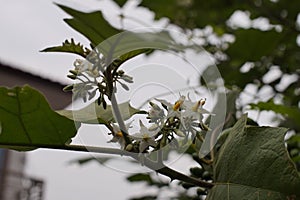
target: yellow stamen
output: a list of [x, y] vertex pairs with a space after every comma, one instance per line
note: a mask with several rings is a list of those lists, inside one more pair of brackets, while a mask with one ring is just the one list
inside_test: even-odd
[[198, 109], [201, 104], [201, 100], [199, 101], [192, 107], [192, 111], [197, 112]]
[[200, 103], [201, 108], [206, 102], [206, 98], [202, 99], [199, 101]]
[[183, 100], [180, 100], [176, 102], [173, 107], [173, 110], [176, 111], [179, 109], [183, 102]]
[[143, 135], [143, 139], [146, 140], [150, 139], [149, 135], [146, 133], [144, 134]]
[[116, 133], [116, 136], [119, 137], [123, 137], [123, 133], [120, 131]]

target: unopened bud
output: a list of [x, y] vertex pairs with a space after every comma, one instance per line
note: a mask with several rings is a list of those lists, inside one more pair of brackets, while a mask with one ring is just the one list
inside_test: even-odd
[[72, 91], [74, 87], [73, 85], [68, 85], [64, 87], [63, 90], [64, 91], [68, 92], [66, 91]]
[[67, 74], [67, 77], [73, 80], [76, 80], [77, 76], [73, 74], [69, 74], [68, 76]]
[[125, 150], [130, 152], [131, 150], [132, 152], [133, 146], [132, 144], [128, 144], [125, 149]]
[[69, 70], [70, 73], [76, 76], [78, 75], [78, 71], [76, 70]]

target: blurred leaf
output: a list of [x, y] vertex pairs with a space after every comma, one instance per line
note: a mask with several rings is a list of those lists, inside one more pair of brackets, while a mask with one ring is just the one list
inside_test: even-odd
[[22, 87], [17, 87], [10, 89], [0, 87], [0, 122], [2, 127], [2, 131], [0, 135], [0, 145], [1, 147], [19, 150], [33, 150], [40, 146], [52, 146], [63, 147], [65, 144], [70, 142], [77, 132], [74, 122], [58, 114], [51, 109], [44, 96], [29, 86]]
[[69, 163], [72, 164], [76, 164], [83, 165], [88, 163], [92, 161], [95, 161], [101, 164], [105, 164], [108, 161], [112, 159], [114, 159], [114, 157], [84, 157], [86, 158], [75, 159], [70, 161]]
[[[114, 118], [111, 105], [108, 105], [106, 109], [104, 109], [100, 104], [99, 106], [97, 102], [94, 102], [79, 110], [64, 110], [56, 111], [60, 114], [67, 117], [68, 118], [77, 122], [85, 123], [90, 124], [106, 124], [109, 122], [114, 122]], [[125, 102], [118, 105], [121, 112], [122, 118], [125, 120], [129, 119], [132, 116], [136, 114], [147, 114], [147, 112], [133, 108], [129, 103], [130, 102]]]
[[256, 104], [250, 104], [251, 108], [253, 109], [257, 109], [261, 111], [272, 111], [276, 113], [281, 114], [286, 117], [293, 121], [294, 124], [300, 128], [299, 120], [300, 118], [300, 111], [298, 107], [293, 107], [277, 104], [275, 104], [273, 100], [271, 100], [267, 102], [260, 102]]
[[121, 7], [122, 7], [126, 4], [127, 0], [112, 0], [119, 5]]
[[[237, 111], [236, 106], [236, 101], [240, 94], [240, 91], [236, 89], [231, 89], [233, 90], [228, 90], [227, 89], [226, 94], [224, 94], [220, 92], [218, 94], [218, 99], [216, 104], [213, 109], [212, 113], [217, 114], [221, 114], [220, 111], [224, 110], [224, 106], [226, 106], [225, 108], [226, 112], [223, 120], [226, 120], [225, 125], [224, 123], [223, 129], [225, 129], [231, 127], [236, 122], [236, 118], [235, 115]], [[206, 121], [205, 123], [208, 124], [210, 124], [210, 120], [212, 116], [209, 116]], [[226, 104], [223, 103], [225, 102]]]
[[127, 180], [130, 182], [144, 182], [148, 184], [150, 186], [155, 186], [159, 188], [170, 185], [167, 183], [166, 183], [159, 181], [153, 180], [150, 174], [140, 173], [138, 173], [127, 177]]
[[133, 58], [137, 56], [145, 53], [149, 53], [153, 51], [154, 50], [148, 49], [136, 49], [138, 50], [131, 51], [125, 54], [124, 54], [121, 56], [119, 58], [122, 64], [123, 62], [124, 64], [124, 62]]
[[232, 199], [292, 199], [298, 199], [300, 194], [300, 176], [296, 169], [294, 164], [289, 157], [284, 142], [284, 137], [287, 129], [283, 128], [259, 127], [246, 127], [247, 115], [244, 115], [233, 127], [217, 156], [214, 165], [214, 180], [216, 184], [209, 193], [207, 199], [209, 200], [229, 198]]
[[154, 182], [149, 174], [145, 174], [140, 173], [132, 175], [128, 177], [127, 176], [127, 180], [131, 182], [145, 182], [149, 184], [150, 185], [154, 184], [152, 183]]
[[157, 198], [157, 196], [153, 195], [145, 195], [147, 196], [138, 197], [130, 198], [130, 200], [156, 200]]
[[63, 5], [57, 4], [60, 8], [73, 17], [73, 18], [69, 19], [65, 19], [65, 22], [69, 25], [74, 29], [82, 34], [86, 37], [92, 42], [94, 46], [96, 46], [106, 39], [120, 32], [119, 30], [111, 26], [103, 16], [101, 12], [99, 11], [88, 13], [78, 11]]
[[[155, 31], [149, 32], [134, 32], [128, 31], [120, 33], [108, 38], [95, 48], [107, 58], [108, 62], [112, 61], [117, 58], [125, 59], [127, 56], [127, 59], [142, 53], [147, 53], [151, 51], [148, 49], [170, 50], [177, 51], [181, 51], [186, 48], [186, 46], [178, 43], [173, 39], [169, 32], [164, 30], [160, 30], [156, 32]], [[191, 48], [194, 46], [190, 47]]]
[[294, 135], [289, 138], [288, 141], [293, 142], [299, 143], [300, 146], [300, 135], [298, 134], [296, 135]]
[[235, 42], [231, 45], [229, 47], [226, 51], [230, 58], [239, 63], [243, 64], [248, 61], [255, 61], [260, 60], [263, 56], [267, 56], [272, 54], [276, 48], [282, 35], [274, 30], [267, 31], [263, 31], [256, 29], [240, 29], [234, 32], [236, 37]]
[[241, 1], [234, 0], [230, 1], [224, 1], [212, 0], [208, 2], [203, 0], [185, 1], [163, 0], [165, 1], [155, 0], [144, 0], [139, 4], [142, 6], [148, 8], [155, 13], [155, 19], [160, 19], [166, 16], [170, 21], [170, 22], [179, 26], [183, 28], [202, 28], [210, 24], [216, 25], [220, 25], [224, 26], [225, 22], [230, 16], [236, 8], [242, 9], [247, 6], [245, 2]]
[[[273, 56], [276, 54], [279, 43], [283, 36], [279, 33], [274, 30], [267, 31], [263, 31], [256, 29], [239, 29], [235, 31], [234, 30], [235, 42], [229, 46], [229, 47], [225, 52], [229, 59], [221, 63], [218, 66], [223, 79], [225, 80], [225, 84], [229, 87], [233, 86], [237, 86], [242, 89], [249, 83], [253, 83], [254, 80], [261, 80], [264, 74], [268, 72], [269, 67], [272, 63]], [[247, 62], [251, 62], [255, 65], [248, 72], [242, 73], [239, 69]]]
[[89, 52], [84, 49], [83, 45], [82, 45], [79, 43], [76, 44], [72, 38], [71, 41], [66, 40], [61, 46], [57, 46], [51, 47], [41, 50], [41, 52], [60, 52], [73, 53], [81, 56], [85, 58]]

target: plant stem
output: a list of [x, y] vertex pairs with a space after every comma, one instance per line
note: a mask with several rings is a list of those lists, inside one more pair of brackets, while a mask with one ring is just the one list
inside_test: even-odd
[[111, 100], [112, 110], [117, 123], [118, 123], [121, 131], [125, 140], [126, 144], [125, 148], [129, 143], [130, 145], [131, 141], [129, 137], [128, 136], [127, 129], [123, 119], [122, 120], [122, 116], [114, 93], [114, 91], [111, 96]]
[[[87, 152], [95, 153], [110, 154], [115, 155], [128, 156], [140, 162], [140, 156], [139, 154], [121, 150], [121, 149], [110, 148], [98, 147], [89, 146], [75, 145], [71, 145], [65, 144], [67, 145], [45, 144], [30, 144], [26, 143], [22, 144], [23, 143], [17, 144], [9, 143], [3, 144], [2, 142], [1, 146], [6, 147], [12, 149], [18, 149], [22, 148], [26, 149], [45, 148], [49, 149], [64, 150], [74, 151]], [[147, 158], [143, 159], [143, 164], [147, 167], [163, 175], [167, 176], [173, 180], [178, 180], [195, 185], [200, 187], [209, 188], [213, 187], [215, 185], [212, 183], [206, 182], [186, 175], [181, 173], [166, 166], [162, 163], [153, 161]]]

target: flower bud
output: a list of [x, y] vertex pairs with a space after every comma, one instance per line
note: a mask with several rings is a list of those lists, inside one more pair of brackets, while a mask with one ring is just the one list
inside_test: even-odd
[[126, 75], [122, 75], [120, 78], [125, 81], [129, 83], [133, 83], [133, 77]]
[[72, 91], [74, 87], [73, 84], [72, 85], [68, 85], [63, 88], [63, 92], [64, 91], [68, 92], [66, 91]]
[[132, 144], [128, 144], [125, 149], [125, 150], [130, 152], [131, 150], [132, 152], [133, 146]]
[[67, 74], [67, 77], [73, 80], [76, 80], [77, 76], [73, 74], [69, 74], [68, 76]]
[[78, 75], [78, 71], [76, 70], [69, 70], [70, 73], [76, 76]]

